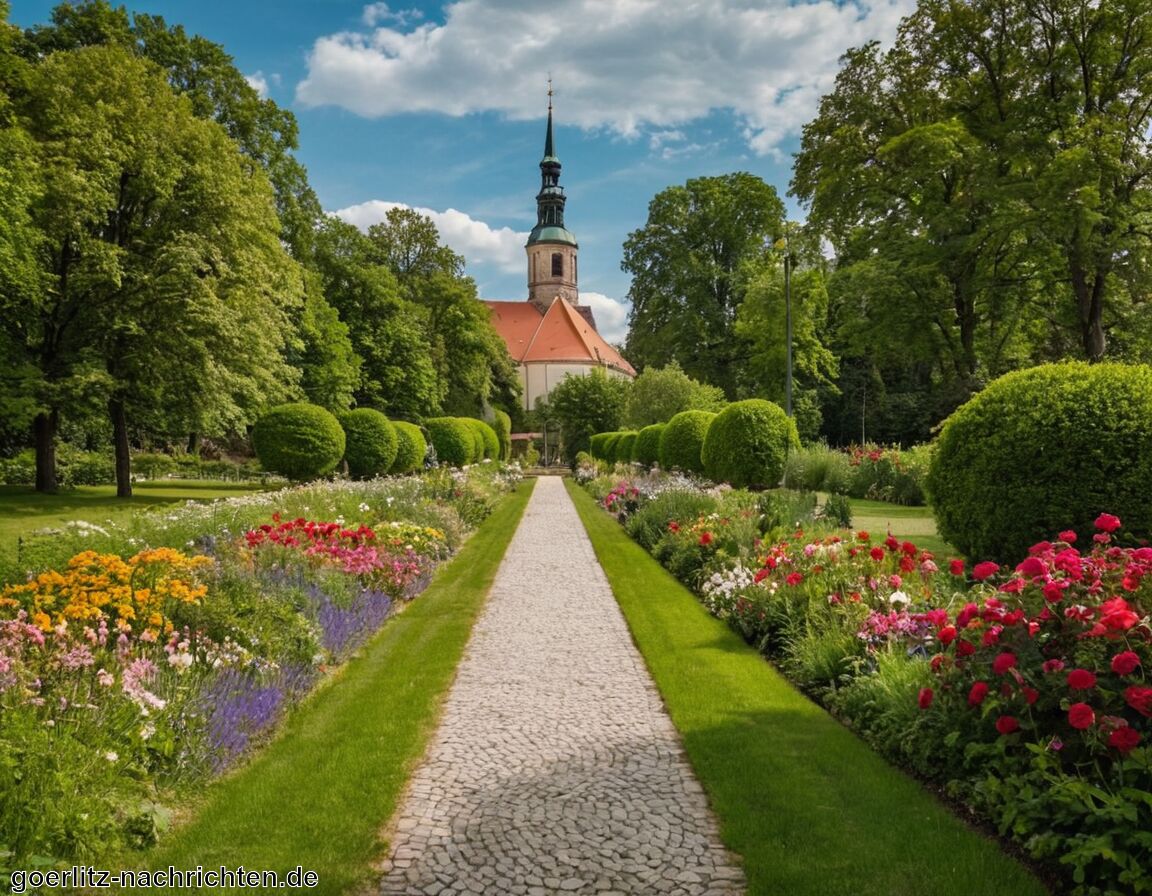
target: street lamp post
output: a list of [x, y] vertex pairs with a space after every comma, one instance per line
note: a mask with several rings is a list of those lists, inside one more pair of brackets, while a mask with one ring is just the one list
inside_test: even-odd
[[791, 262], [790, 251], [786, 251], [784, 260], [785, 286], [786, 318], [786, 404], [785, 408], [787, 416], [791, 418], [793, 414], [793, 394], [792, 323], [790, 284]]

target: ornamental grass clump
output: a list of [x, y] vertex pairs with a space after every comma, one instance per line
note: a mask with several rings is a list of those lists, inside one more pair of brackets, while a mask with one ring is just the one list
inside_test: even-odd
[[940, 535], [967, 555], [1007, 562], [1024, 554], [1029, 546], [1063, 527], [1088, 532], [1095, 517], [1104, 510], [1123, 519], [1132, 538], [1152, 537], [1152, 502], [1148, 498], [1152, 472], [1152, 367], [1145, 365], [1068, 363], [1047, 365], [1004, 375], [947, 418], [926, 480]]

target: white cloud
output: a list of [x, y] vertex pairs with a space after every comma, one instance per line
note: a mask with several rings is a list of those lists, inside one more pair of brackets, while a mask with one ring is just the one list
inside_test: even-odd
[[246, 81], [258, 94], [262, 99], [268, 97], [269, 91], [269, 82], [261, 70], [252, 74], [244, 76]]
[[[589, 128], [606, 128], [631, 138], [652, 132], [653, 152], [675, 141], [677, 128], [722, 108], [734, 111], [744, 123], [744, 136], [757, 154], [771, 153], [815, 114], [819, 97], [831, 89], [842, 52], [872, 39], [891, 40], [901, 17], [912, 11], [916, 0], [713, 0], [707, 3], [663, 2], [659, 0], [553, 0], [542, 15], [538, 3], [527, 0], [459, 0], [444, 7], [444, 24], [424, 23], [408, 30], [383, 3], [365, 9], [366, 30], [321, 36], [310, 51], [308, 77], [297, 86], [297, 99], [306, 106], [338, 105], [368, 117], [427, 111], [457, 116], [493, 110], [514, 119], [537, 119], [542, 111], [546, 73], [553, 74], [557, 90], [557, 112], [562, 122]], [[380, 24], [390, 16], [396, 27]]]
[[373, 200], [335, 211], [336, 216], [364, 230], [373, 224], [383, 221], [391, 208], [410, 208], [434, 222], [444, 243], [466, 259], [469, 264], [492, 264], [502, 271], [512, 273], [526, 271], [524, 246], [529, 236], [528, 232], [518, 232], [506, 227], [495, 229], [484, 222], [472, 218], [464, 212], [451, 208], [444, 211], [409, 206], [399, 203], [380, 200]]
[[580, 303], [592, 307], [600, 335], [611, 344], [624, 343], [628, 328], [627, 320], [629, 309], [627, 304], [599, 293], [580, 291]]
[[392, 10], [386, 2], [376, 2], [365, 7], [362, 14], [362, 21], [368, 27], [374, 27], [383, 22], [392, 22], [401, 27], [406, 27], [417, 21], [423, 19], [423, 13], [418, 9]]

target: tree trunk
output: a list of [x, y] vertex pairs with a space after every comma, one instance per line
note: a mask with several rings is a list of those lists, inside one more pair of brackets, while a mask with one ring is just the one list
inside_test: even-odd
[[56, 409], [49, 412], [38, 414], [33, 421], [33, 429], [35, 445], [36, 469], [35, 489], [39, 492], [53, 494], [59, 489], [56, 471], [56, 437], [60, 415]]
[[113, 437], [115, 452], [115, 467], [117, 491], [117, 496], [123, 498], [132, 498], [131, 464], [130, 460], [126, 413], [122, 399], [114, 398], [110, 399], [108, 407], [113, 428]]
[[1106, 274], [1102, 271], [1097, 271], [1091, 276], [1078, 265], [1074, 263], [1071, 267], [1071, 278], [1076, 300], [1078, 305], [1082, 344], [1086, 359], [1093, 364], [1103, 360], [1106, 350], [1106, 339], [1102, 324], [1102, 314]]
[[189, 433], [189, 436], [186, 450], [189, 455], [198, 456], [201, 445], [201, 433], [193, 431]]

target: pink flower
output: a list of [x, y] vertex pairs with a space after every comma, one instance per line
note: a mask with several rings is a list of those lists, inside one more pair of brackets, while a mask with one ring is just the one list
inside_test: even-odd
[[1029, 578], [1036, 578], [1045, 576], [1048, 570], [1044, 562], [1035, 556], [1030, 556], [1016, 566], [1016, 571]]
[[1065, 663], [1059, 659], [1046, 660], [1042, 665], [1042, 670], [1046, 673], [1052, 673], [1062, 671], [1065, 667]]
[[1085, 730], [1093, 725], [1095, 721], [1095, 715], [1094, 711], [1090, 705], [1081, 702], [1070, 705], [1068, 713], [1068, 720], [1071, 727], [1081, 730]]
[[996, 574], [1000, 568], [998, 564], [990, 561], [984, 561], [975, 566], [972, 573], [973, 577], [976, 581], [983, 581]]
[[1117, 728], [1110, 734], [1108, 741], [1108, 745], [1116, 749], [1121, 753], [1126, 754], [1132, 751], [1139, 743], [1141, 739], [1140, 733], [1130, 726], [1125, 726]]
[[1094, 522], [1095, 527], [1104, 532], [1111, 533], [1117, 530], [1121, 527], [1122, 523], [1116, 516], [1105, 513], [1101, 513]]
[[1067, 684], [1070, 689], [1077, 690], [1087, 690], [1096, 686], [1097, 678], [1095, 674], [1085, 669], [1077, 668], [1068, 673], [1067, 680]]
[[1070, 545], [1076, 542], [1077, 536], [1076, 532], [1072, 530], [1065, 530], [1059, 533], [1059, 540]]
[[963, 560], [957, 559], [951, 559], [949, 562], [949, 570], [952, 576], [963, 576], [965, 573], [965, 565]]
[[994, 673], [1002, 676], [1017, 665], [1017, 658], [1015, 654], [1009, 652], [1005, 652], [998, 655], [993, 662], [992, 668]]
[[1114, 656], [1111, 662], [1111, 668], [1114, 673], [1118, 675], [1125, 676], [1130, 674], [1142, 664], [1138, 655], [1132, 651], [1125, 651]]

